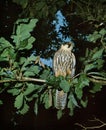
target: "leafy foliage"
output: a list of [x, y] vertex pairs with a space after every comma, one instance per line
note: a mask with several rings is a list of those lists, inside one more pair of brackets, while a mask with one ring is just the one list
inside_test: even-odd
[[[23, 10], [24, 8], [23, 14], [28, 17], [29, 16], [35, 17], [34, 16], [38, 18], [43, 18], [47, 17], [51, 15], [53, 17], [57, 10], [66, 4], [66, 0], [59, 0], [61, 1], [53, 0], [49, 1], [49, 0], [48, 1], [44, 0], [43, 1], [35, 0], [37, 1], [30, 0], [26, 0], [22, 1], [18, 0], [14, 0], [12, 1], [22, 6]], [[30, 6], [27, 6], [28, 5]]]
[[[70, 6], [71, 3], [64, 0], [59, 1], [55, 0], [51, 0], [51, 4], [49, 3], [50, 1], [34, 1], [36, 2], [26, 0], [22, 1], [18, 0], [12, 0], [21, 5], [26, 10], [24, 10], [27, 15], [30, 14], [29, 16], [37, 16], [38, 19], [30, 18], [22, 19], [18, 19], [14, 25], [14, 29], [10, 42], [3, 37], [0, 38], [0, 85], [1, 83], [0, 89], [0, 93], [6, 91], [14, 97], [14, 106], [19, 113], [24, 115], [26, 113], [30, 110], [30, 102], [33, 101], [35, 102], [33, 108], [37, 116], [40, 104], [44, 105], [45, 109], [49, 109], [51, 107], [55, 108], [55, 93], [56, 89], [62, 89], [63, 91], [68, 93], [67, 107], [69, 110], [69, 115], [73, 116], [75, 108], [86, 107], [88, 102], [89, 102], [89, 98], [87, 94], [84, 93], [95, 94], [101, 91], [103, 86], [106, 85], [106, 73], [105, 69], [106, 47], [106, 31], [104, 27], [101, 27], [101, 21], [105, 22], [105, 15], [101, 20], [98, 14], [97, 18], [98, 22], [94, 25], [93, 25], [95, 16], [92, 15], [99, 12], [98, 11], [92, 14], [92, 4], [90, 0], [89, 0], [89, 4], [86, 2], [81, 0], [76, 3], [76, 1], [72, 1], [72, 6], [73, 8], [73, 2], [76, 6], [75, 10], [72, 9], [76, 13], [75, 14], [81, 18], [81, 23], [83, 20], [87, 20], [87, 22], [90, 26], [92, 22], [93, 27], [91, 32], [84, 33], [83, 31], [79, 32], [79, 28], [73, 29], [77, 32], [70, 31], [70, 35], [72, 32], [73, 40], [74, 38], [73, 33], [78, 34], [75, 39], [80, 40], [84, 40], [85, 48], [85, 53], [79, 57], [77, 62], [81, 63], [80, 69], [78, 74], [76, 71], [76, 75], [71, 79], [68, 77], [61, 77], [63, 76], [55, 77], [52, 72], [50, 68], [42, 64], [39, 57], [33, 53], [26, 57], [26, 51], [31, 50], [34, 44], [33, 44], [36, 40], [34, 36], [32, 36], [32, 32], [35, 27], [35, 32], [38, 25], [35, 23], [41, 24], [38, 20], [45, 19], [50, 17], [50, 19], [43, 24], [48, 26], [48, 24], [55, 15], [56, 11], [60, 9], [65, 12], [64, 10], [64, 6]], [[63, 110], [57, 110], [57, 118], [60, 119], [63, 114]], [[93, 47], [86, 46], [85, 42], [89, 42]], [[43, 37], [38, 41], [40, 42], [44, 41]], [[77, 24], [69, 21], [72, 25]], [[65, 32], [63, 27], [60, 31]], [[82, 11], [84, 3], [86, 5]], [[102, 9], [99, 13], [100, 15], [103, 11]], [[0, 105], [4, 103], [0, 100]], [[66, 15], [67, 20], [68, 9]], [[42, 30], [45, 31], [44, 27]], [[71, 26], [69, 23], [69, 28]]]
[[0, 105], [4, 104], [3, 103], [1, 99], [0, 101]]

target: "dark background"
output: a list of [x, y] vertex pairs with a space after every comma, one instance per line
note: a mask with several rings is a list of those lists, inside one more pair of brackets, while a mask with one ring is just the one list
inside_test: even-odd
[[[96, 124], [94, 125], [99, 125], [100, 123], [94, 123], [87, 121], [91, 119], [91, 120], [95, 118], [95, 117], [98, 118], [103, 121], [106, 122], [106, 105], [105, 101], [106, 97], [105, 93], [106, 89], [104, 88], [101, 92], [96, 94], [95, 98], [91, 98], [89, 101], [88, 106], [87, 108], [77, 108], [74, 113], [74, 117], [73, 115], [72, 117], [68, 115], [68, 110], [66, 109], [64, 113], [64, 116], [59, 120], [57, 120], [56, 113], [56, 109], [50, 108], [52, 109], [46, 110], [42, 107], [44, 106], [39, 106], [39, 111], [37, 117], [33, 111], [33, 107], [31, 107], [29, 112], [25, 115], [24, 116], [16, 114], [13, 104], [14, 99], [11, 98], [13, 97], [5, 93], [1, 96], [0, 97], [4, 99], [4, 106], [3, 104], [0, 108], [0, 129], [2, 130], [6, 129], [17, 130], [24, 130], [22, 129], [30, 130], [40, 130], [45, 129], [49, 130], [60, 129], [70, 130], [71, 129], [76, 130], [80, 130], [81, 128], [75, 125], [75, 123], [79, 123], [87, 125], [87, 126], [90, 125], [90, 126]], [[99, 129], [104, 130], [106, 129], [105, 127], [104, 127]], [[30, 106], [33, 106], [33, 102], [31, 102]]]

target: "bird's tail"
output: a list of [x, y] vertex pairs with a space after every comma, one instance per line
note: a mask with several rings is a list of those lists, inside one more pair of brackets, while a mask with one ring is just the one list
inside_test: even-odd
[[62, 89], [61, 91], [57, 90], [56, 91], [56, 97], [55, 106], [58, 110], [59, 109], [63, 110], [65, 108], [67, 100], [67, 93], [65, 93]]

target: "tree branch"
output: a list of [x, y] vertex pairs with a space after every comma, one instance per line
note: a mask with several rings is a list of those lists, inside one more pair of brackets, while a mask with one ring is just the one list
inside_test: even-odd
[[46, 81], [47, 80], [33, 78], [23, 77], [22, 77], [21, 81], [29, 81], [40, 82], [45, 83]]
[[[106, 85], [106, 78], [101, 77], [103, 78], [95, 76], [88, 74], [86, 75], [89, 76], [89, 80], [92, 82], [97, 83], [99, 83], [103, 85]], [[81, 76], [79, 75], [83, 73], [79, 73], [72, 78], [73, 79], [74, 79], [79, 76]]]
[[106, 123], [97, 118], [96, 118], [93, 120], [91, 121], [95, 121], [102, 124], [95, 126], [85, 126], [79, 123], [75, 123], [75, 125], [80, 126], [82, 129], [83, 127], [83, 130], [98, 129], [101, 128], [105, 126], [106, 126]]
[[[16, 81], [23, 82], [29, 82], [27, 81], [32, 82], [30, 81], [34, 82], [37, 82], [46, 83], [46, 80], [34, 78], [24, 77], [17, 76], [16, 79], [10, 79], [0, 80], [0, 83], [11, 82], [18, 82]], [[87, 75], [90, 76], [89, 79], [89, 80], [93, 82], [103, 84], [101, 85], [106, 85], [106, 80], [102, 80], [94, 77], [91, 75]], [[80, 73], [76, 75], [71, 79], [74, 79], [80, 75], [82, 73]]]
[[92, 72], [88, 73], [87, 74], [87, 75], [90, 81], [94, 82], [95, 83], [99, 83], [103, 85], [106, 85], [106, 78], [101, 76], [92, 75]]
[[91, 82], [92, 81], [93, 82], [103, 84], [101, 85], [106, 85], [106, 81], [104, 80], [98, 80], [93, 78], [89, 78]]
[[46, 80], [34, 78], [25, 77], [19, 78], [21, 77], [17, 77], [17, 79], [13, 79], [5, 80], [7, 79], [3, 80], [0, 80], [0, 83], [13, 82], [18, 82], [16, 81], [22, 82], [31, 81], [36, 82], [40, 82], [45, 83], [46, 81]]

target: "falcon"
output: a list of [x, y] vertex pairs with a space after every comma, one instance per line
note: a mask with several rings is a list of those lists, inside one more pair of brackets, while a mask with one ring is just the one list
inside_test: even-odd
[[[61, 76], [65, 76], [63, 77], [70, 76], [71, 79], [75, 74], [75, 70], [76, 60], [74, 53], [72, 51], [73, 47], [73, 43], [68, 42], [66, 43], [61, 45], [60, 49], [54, 54], [53, 61], [53, 70], [56, 77]], [[65, 107], [67, 103], [67, 93], [66, 93], [62, 90], [60, 90], [56, 89], [56, 93], [55, 106], [58, 110], [59, 109], [63, 110]]]

